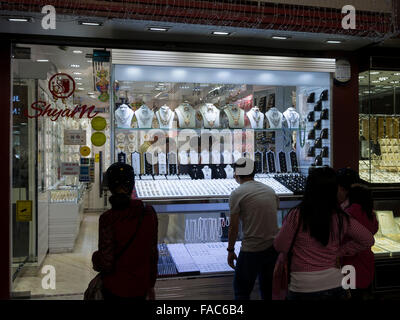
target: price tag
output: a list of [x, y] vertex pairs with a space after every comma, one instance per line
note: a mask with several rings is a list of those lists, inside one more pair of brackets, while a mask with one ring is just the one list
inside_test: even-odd
[[209, 151], [205, 150], [204, 149], [201, 153], [201, 163], [204, 164], [209, 164], [210, 162], [210, 156]]
[[190, 163], [193, 164], [199, 164], [199, 157], [198, 153], [192, 150], [190, 152]]
[[164, 175], [167, 174], [167, 167], [166, 154], [162, 152], [161, 151], [158, 155], [159, 173], [160, 175]]

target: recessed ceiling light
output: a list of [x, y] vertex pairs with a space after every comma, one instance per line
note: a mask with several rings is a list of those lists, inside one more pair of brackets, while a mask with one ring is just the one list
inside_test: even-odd
[[73, 53], [78, 54], [84, 53], [80, 50], [73, 50]]
[[83, 73], [77, 72], [73, 72], [74, 75], [81, 75]]
[[385, 81], [389, 79], [389, 77], [379, 77], [380, 82], [381, 81]]
[[87, 60], [88, 63], [92, 63], [92, 60]]
[[78, 87], [80, 88], [76, 88], [81, 91], [85, 89], [81, 87]]
[[76, 83], [76, 85], [82, 85], [82, 83]]
[[395, 76], [400, 76], [400, 73], [394, 73]]
[[102, 26], [102, 23], [98, 22], [82, 21], [80, 21], [79, 24], [89, 26]]
[[44, 59], [37, 59], [36, 62], [47, 62], [50, 60]]
[[359, 79], [364, 79], [366, 77], [364, 76], [359, 76]]
[[31, 20], [31, 18], [21, 17], [11, 17], [7, 18], [8, 21], [13, 22], [30, 22]]
[[376, 75], [381, 73], [377, 71], [376, 71], [370, 72], [371, 75]]
[[92, 92], [88, 92], [88, 95], [94, 95], [96, 93]]
[[371, 83], [380, 83], [380, 81], [378, 80], [375, 80], [371, 81]]
[[166, 32], [170, 29], [166, 27], [148, 27], [149, 32], [150, 31], [162, 32]]
[[272, 39], [281, 40], [286, 40], [290, 37], [284, 36], [273, 36]]
[[78, 68], [81, 66], [77, 64], [71, 64], [70, 67], [74, 68]]
[[226, 36], [231, 34], [229, 32], [217, 31], [213, 31], [212, 34], [215, 35], [221, 35]]
[[343, 42], [340, 40], [327, 40], [326, 42], [330, 44], [340, 44]]
[[76, 80], [82, 80], [82, 78], [78, 77], [73, 78]]

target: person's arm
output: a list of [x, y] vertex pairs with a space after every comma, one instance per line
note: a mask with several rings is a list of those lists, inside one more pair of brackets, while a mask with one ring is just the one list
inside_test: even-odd
[[350, 216], [347, 225], [346, 237], [351, 240], [347, 241], [339, 250], [339, 256], [352, 256], [360, 252], [372, 247], [374, 244], [374, 238], [371, 232], [361, 224], [355, 219]]
[[108, 223], [107, 224], [103, 216], [100, 216], [99, 223], [99, 234], [98, 251], [94, 252], [92, 257], [93, 269], [98, 272], [111, 272], [114, 264], [114, 253], [113, 234], [112, 229]]
[[230, 223], [228, 235], [228, 250], [234, 250], [228, 252], [228, 265], [235, 269], [234, 260], [237, 260], [237, 257], [234, 251], [235, 245], [239, 230], [239, 214], [231, 214], [230, 217]]
[[147, 297], [149, 300], [155, 300], [155, 293], [154, 288], [156, 281], [158, 271], [158, 267], [157, 267], [159, 255], [158, 248], [158, 220], [157, 215], [153, 207], [151, 207], [152, 212], [154, 229], [153, 232], [154, 232], [152, 242], [151, 262], [150, 269], [150, 288], [148, 292]]
[[274, 240], [274, 246], [275, 250], [279, 252], [288, 253], [290, 249], [295, 234], [298, 227], [298, 209], [289, 213], [285, 218], [283, 222], [282, 226], [278, 234]]

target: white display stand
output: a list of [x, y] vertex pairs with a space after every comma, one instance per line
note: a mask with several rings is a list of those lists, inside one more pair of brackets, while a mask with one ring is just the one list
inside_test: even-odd
[[78, 235], [81, 222], [83, 218], [84, 204], [84, 197], [77, 203], [60, 202], [58, 203], [49, 203], [49, 252], [53, 253], [72, 252], [74, 248], [75, 242]]

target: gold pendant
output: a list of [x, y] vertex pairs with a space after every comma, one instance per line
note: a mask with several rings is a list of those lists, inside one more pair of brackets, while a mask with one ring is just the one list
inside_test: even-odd
[[235, 125], [238, 125], [239, 123], [237, 119], [235, 119], [234, 122]]
[[209, 121], [210, 126], [213, 127], [214, 125], [214, 121]]
[[187, 119], [185, 119], [185, 124], [187, 127], [190, 123], [191, 122]]

